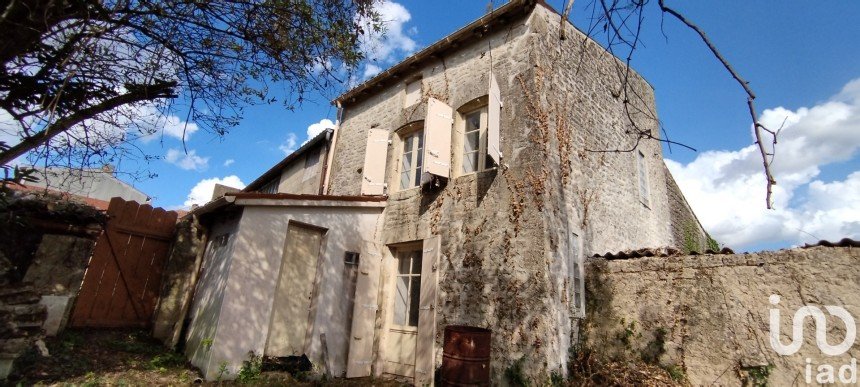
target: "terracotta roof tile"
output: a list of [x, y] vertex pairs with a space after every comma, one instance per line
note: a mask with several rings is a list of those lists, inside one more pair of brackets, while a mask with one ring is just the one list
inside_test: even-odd
[[819, 246], [830, 247], [860, 247], [860, 241], [856, 241], [852, 239], [848, 238], [844, 238], [839, 241], [834, 243], [826, 240], [821, 240], [814, 244], [806, 244], [801, 248], [807, 248]]
[[709, 249], [701, 253], [700, 252], [692, 251], [690, 253], [686, 253], [674, 247], [660, 247], [658, 248], [645, 248], [633, 250], [620, 251], [616, 253], [608, 252], [604, 254], [594, 254], [592, 258], [604, 258], [608, 260], [631, 259], [646, 257], [672, 257], [688, 255], [700, 255], [704, 254], [717, 255], [721, 255], [736, 254], [731, 248], [726, 247], [718, 251], [714, 251]]

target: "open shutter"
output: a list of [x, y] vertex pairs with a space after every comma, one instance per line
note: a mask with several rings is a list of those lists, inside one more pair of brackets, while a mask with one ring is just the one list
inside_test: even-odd
[[368, 133], [361, 188], [361, 195], [382, 195], [385, 191], [385, 169], [388, 145], [388, 141], [389, 131], [380, 129], [369, 129]]
[[441, 244], [439, 235], [423, 240], [421, 283], [419, 305], [418, 333], [416, 346], [415, 385], [421, 386], [426, 385], [433, 385], [433, 375], [435, 368], [436, 305], [436, 294], [438, 283], [438, 274], [437, 270], [440, 254]]
[[378, 288], [382, 258], [380, 245], [370, 241], [363, 241], [359, 264], [359, 271], [356, 285], [352, 325], [350, 336], [350, 341], [346, 376], [349, 378], [370, 376], [373, 353], [374, 330], [376, 317]]
[[500, 148], [500, 124], [502, 103], [500, 97], [500, 92], [499, 87], [493, 74], [490, 74], [488, 97], [488, 106], [487, 149], [488, 155], [497, 165], [501, 165], [501, 160], [502, 154]]
[[[451, 149], [451, 143], [453, 120], [453, 109], [446, 104], [432, 97], [428, 99], [427, 114], [425, 120], [425, 140], [424, 147], [423, 168], [422, 172], [431, 174], [439, 177], [448, 178], [450, 171]], [[423, 174], [422, 176], [422, 182], [428, 181]]]

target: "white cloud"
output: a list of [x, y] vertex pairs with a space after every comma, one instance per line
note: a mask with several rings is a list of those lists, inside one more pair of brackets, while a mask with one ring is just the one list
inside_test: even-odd
[[334, 123], [331, 119], [323, 118], [319, 122], [312, 124], [308, 126], [307, 130], [308, 140], [313, 138], [326, 129], [334, 127]]
[[203, 205], [211, 200], [214, 188], [216, 184], [220, 184], [239, 189], [243, 189], [246, 185], [242, 182], [240, 178], [235, 175], [231, 175], [221, 178], [214, 178], [204, 179], [198, 182], [191, 190], [187, 196], [187, 199], [184, 203], [185, 207], [188, 208], [195, 204], [199, 205]]
[[235, 160], [233, 159], [228, 159], [224, 161], [223, 165], [224, 167], [228, 167], [233, 164], [234, 164]]
[[293, 133], [289, 133], [285, 142], [279, 145], [279, 149], [285, 154], [289, 154], [295, 151], [297, 147], [298, 141], [297, 136]]
[[[383, 1], [374, 4], [375, 11], [380, 15], [380, 19], [383, 24], [384, 32], [374, 32], [369, 24], [365, 23], [365, 30], [370, 32], [360, 38], [360, 47], [369, 61], [385, 64], [392, 64], [403, 56], [411, 54], [416, 48], [416, 42], [409, 36], [415, 34], [418, 30], [413, 28], [405, 29], [405, 24], [411, 20], [411, 13], [402, 5], [392, 1]], [[365, 78], [379, 72], [379, 66], [368, 63], [365, 69]], [[377, 69], [374, 74], [373, 68]]]
[[378, 74], [382, 71], [381, 67], [368, 63], [365, 67], [363, 75], [363, 79], [368, 79]]
[[165, 157], [166, 161], [179, 167], [185, 170], [194, 170], [198, 171], [205, 170], [208, 166], [209, 157], [202, 157], [197, 155], [195, 150], [188, 151], [187, 154], [180, 150], [171, 148], [168, 151]]
[[811, 107], [803, 107], [793, 111], [782, 107], [765, 110], [761, 116], [762, 123], [771, 128], [782, 128], [772, 169], [778, 184], [774, 188], [775, 211], [765, 209], [765, 180], [759, 154], [755, 145], [733, 151], [725, 150], [704, 152], [686, 166], [670, 160], [665, 161], [706, 229], [720, 242], [732, 247], [739, 248], [774, 242], [800, 244], [821, 239], [837, 240], [845, 237], [860, 238], [860, 173], [854, 163], [853, 170], [843, 181], [825, 182], [817, 180], [822, 168], [828, 165], [855, 159], [860, 149], [860, 78], [848, 83], [841, 92], [826, 101]]

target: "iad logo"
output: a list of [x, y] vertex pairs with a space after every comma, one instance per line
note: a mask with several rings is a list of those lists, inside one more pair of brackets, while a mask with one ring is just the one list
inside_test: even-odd
[[[797, 353], [803, 344], [804, 338], [803, 326], [807, 317], [812, 317], [815, 324], [815, 331], [816, 343], [821, 352], [828, 356], [838, 356], [847, 352], [855, 342], [856, 336], [856, 324], [852, 315], [844, 307], [828, 305], [824, 306], [828, 313], [842, 321], [846, 328], [844, 340], [837, 345], [830, 345], [827, 341], [827, 318], [818, 306], [806, 305], [798, 309], [793, 316], [791, 342], [785, 346], [780, 339], [780, 311], [776, 308], [769, 309], [770, 342], [773, 349], [779, 354], [785, 356]], [[843, 383], [857, 383], [857, 364], [856, 359], [852, 359], [850, 363], [839, 367], [838, 378]], [[835, 367], [828, 364], [821, 364], [817, 368], [816, 382], [821, 383], [836, 383]], [[812, 359], [806, 358], [806, 383], [812, 383]], [[772, 305], [777, 305], [781, 299], [779, 295], [773, 294], [769, 299]]]

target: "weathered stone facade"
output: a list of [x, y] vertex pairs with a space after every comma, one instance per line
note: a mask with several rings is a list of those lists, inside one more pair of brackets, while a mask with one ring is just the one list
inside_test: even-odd
[[[620, 87], [618, 71], [625, 65], [567, 23], [568, 40], [558, 41], [559, 15], [544, 6], [522, 1], [524, 10], [486, 28], [486, 34], [434, 55], [414, 66], [413, 72], [353, 100], [345, 100], [333, 156], [328, 195], [359, 195], [369, 128], [389, 130], [392, 141], [387, 153], [386, 176], [390, 190], [378, 239], [383, 246], [441, 236], [442, 249], [437, 302], [436, 365], [441, 364], [443, 327], [454, 323], [492, 328], [494, 378], [498, 381], [513, 362], [524, 357], [527, 376], [544, 381], [550, 373], [565, 370], [571, 341], [571, 255], [646, 247], [680, 246], [675, 223], [682, 212], [682, 222], [696, 217], [670, 196], [682, 197], [664, 167], [660, 144], [652, 140], [637, 141], [632, 126], [658, 133], [652, 87], [631, 70], [627, 96]], [[398, 129], [425, 116], [428, 97], [434, 97], [457, 109], [486, 94], [491, 72], [498, 82], [503, 103], [501, 122], [501, 167], [453, 178], [443, 188], [427, 193], [418, 188], [397, 191], [399, 156]], [[422, 102], [404, 109], [405, 83], [418, 77], [422, 80]], [[643, 153], [649, 194], [645, 204], [640, 198], [637, 152]], [[381, 294], [376, 328], [381, 330], [387, 313], [386, 294]], [[578, 236], [582, 246], [570, 247], [572, 232]], [[696, 221], [696, 231], [704, 241], [704, 234]], [[394, 273], [382, 271], [383, 281]]]
[[[834, 373], [860, 356], [860, 346], [852, 342], [848, 351], [837, 356], [826, 356], [817, 345], [814, 319], [807, 319], [803, 325], [802, 345], [797, 352], [786, 356], [778, 354], [770, 344], [770, 309], [779, 310], [780, 342], [786, 345], [792, 341], [792, 325], [797, 310], [807, 304], [821, 309], [826, 316], [826, 342], [834, 346], [846, 339], [846, 325], [824, 306], [842, 306], [855, 320], [860, 317], [860, 250], [856, 247], [819, 247], [747, 254], [681, 256], [614, 260], [590, 259], [587, 265], [587, 323], [583, 330], [587, 348], [611, 359], [626, 361], [647, 359], [663, 367], [681, 370], [692, 385], [755, 385], [755, 378], [764, 377], [766, 385], [794, 385], [820, 382], [817, 378], [823, 364], [832, 365]], [[779, 295], [779, 301], [775, 306], [771, 295]], [[810, 359], [810, 371], [807, 376], [806, 359]]]

